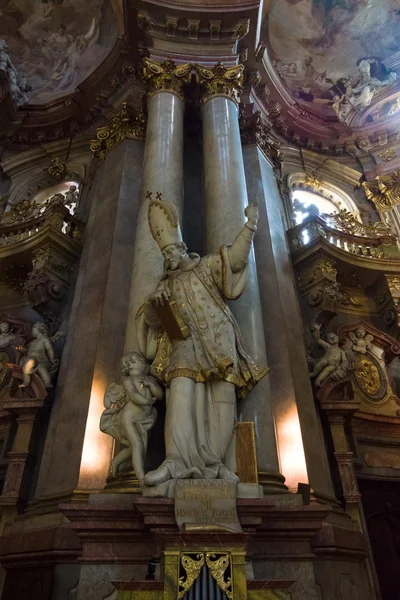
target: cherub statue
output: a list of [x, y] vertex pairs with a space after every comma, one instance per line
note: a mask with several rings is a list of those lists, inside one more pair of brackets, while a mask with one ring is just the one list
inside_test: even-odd
[[339, 338], [335, 333], [329, 332], [326, 336], [326, 341], [320, 338], [320, 333], [321, 325], [314, 322], [312, 329], [313, 336], [317, 344], [324, 348], [325, 352], [324, 356], [317, 360], [309, 377], [316, 378], [315, 383], [316, 387], [320, 387], [330, 375], [333, 380], [338, 380], [344, 378], [346, 374], [348, 363], [346, 353], [339, 346]]
[[371, 334], [367, 334], [365, 328], [359, 327], [353, 332], [349, 332], [349, 337], [352, 343], [351, 350], [364, 354], [371, 348], [371, 342], [373, 341], [373, 337]]
[[12, 326], [6, 321], [2, 321], [1, 323], [0, 321], [0, 348], [8, 346], [10, 344], [11, 340], [15, 338], [15, 334], [14, 334]]
[[79, 197], [79, 192], [76, 185], [71, 185], [69, 189], [65, 194], [65, 198], [64, 202], [67, 207], [72, 210], [74, 209], [77, 204]]
[[116, 476], [119, 466], [126, 460], [131, 457], [133, 467], [142, 487], [145, 474], [144, 466], [147, 449], [148, 432], [153, 426], [157, 417], [157, 411], [153, 405], [156, 400], [163, 398], [163, 390], [155, 378], [147, 375], [148, 367], [144, 358], [138, 353], [132, 352], [125, 355], [121, 361], [122, 385], [113, 383], [107, 388], [104, 398], [105, 409], [100, 420], [100, 430], [129, 447], [121, 450], [111, 461], [111, 475]]
[[54, 358], [54, 351], [52, 342], [66, 335], [61, 332], [50, 338], [47, 326], [43, 322], [39, 322], [33, 325], [32, 332], [33, 339], [26, 349], [20, 347], [19, 349], [26, 352], [26, 356], [22, 359], [21, 363], [23, 368], [23, 382], [19, 387], [27, 387], [30, 383], [32, 374], [37, 371], [43, 382], [46, 388], [52, 388], [51, 377], [57, 370], [59, 365], [59, 360]]

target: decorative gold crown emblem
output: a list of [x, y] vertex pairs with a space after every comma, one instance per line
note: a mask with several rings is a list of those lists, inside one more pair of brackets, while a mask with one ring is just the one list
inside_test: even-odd
[[162, 200], [162, 194], [157, 191], [155, 200], [152, 199], [152, 192], [147, 191], [146, 198], [150, 200], [148, 211], [148, 219], [151, 232], [153, 237], [158, 244], [161, 251], [168, 245], [179, 243], [183, 241], [179, 224], [178, 214], [173, 204], [167, 201]]

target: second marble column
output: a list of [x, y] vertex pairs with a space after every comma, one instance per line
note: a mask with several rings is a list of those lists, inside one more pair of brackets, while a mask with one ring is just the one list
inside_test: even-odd
[[[205, 243], [207, 252], [217, 252], [222, 245], [232, 243], [244, 224], [244, 210], [248, 204], [246, 184], [238, 121], [238, 107], [235, 98], [241, 82], [243, 67], [239, 66], [228, 69], [219, 64], [211, 70], [196, 66], [199, 81], [203, 86], [203, 105], [202, 109], [204, 173], [205, 179]], [[255, 425], [257, 448], [257, 456], [260, 481], [266, 492], [283, 492], [286, 488], [283, 483], [284, 479], [280, 474], [276, 443], [271, 393], [268, 376], [265, 376], [239, 407], [239, 420], [252, 420]], [[243, 337], [246, 350], [260, 365], [267, 363], [260, 298], [254, 254], [252, 250], [249, 259], [249, 278], [246, 289], [241, 298], [231, 306], [238, 323]]]

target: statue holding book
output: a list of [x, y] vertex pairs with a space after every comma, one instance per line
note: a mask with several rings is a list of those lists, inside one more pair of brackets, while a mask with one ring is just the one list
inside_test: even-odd
[[137, 314], [137, 328], [140, 351], [152, 363], [151, 372], [166, 389], [166, 411], [165, 434], [166, 459], [157, 469], [146, 474], [144, 480], [145, 486], [157, 486], [174, 479], [189, 478], [222, 479], [237, 482], [235, 452], [236, 399], [244, 397], [268, 371], [266, 367], [257, 365], [244, 350], [238, 326], [225, 300], [238, 299], [245, 288], [248, 272], [247, 263], [258, 221], [258, 201], [250, 205], [245, 210], [247, 222], [231, 245], [222, 246], [219, 251], [201, 258], [197, 254], [189, 253], [183, 241], [176, 211], [173, 205], [161, 199], [158, 193], [158, 199], [150, 201], [148, 215], [151, 232], [164, 257], [164, 273], [154, 292], [147, 297]]

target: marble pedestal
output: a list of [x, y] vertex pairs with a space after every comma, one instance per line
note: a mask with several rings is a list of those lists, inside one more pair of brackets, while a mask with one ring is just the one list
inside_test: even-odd
[[[236, 499], [237, 511], [242, 533], [201, 530], [189, 533], [179, 531], [174, 514], [174, 500], [167, 498], [145, 498], [129, 494], [103, 494], [91, 494], [88, 504], [80, 503], [60, 505], [61, 514], [57, 523], [45, 515], [42, 522], [37, 515], [32, 521], [15, 522], [0, 542], [0, 560], [6, 571], [5, 585], [2, 600], [63, 600], [67, 598], [90, 600], [109, 597], [116, 589], [115, 581], [129, 591], [133, 579], [138, 592], [152, 562], [162, 566], [156, 570], [157, 577], [152, 590], [159, 593], [164, 576], [162, 567], [165, 554], [199, 548], [233, 552], [239, 549], [246, 562], [246, 577], [249, 589], [269, 585], [273, 589], [283, 581], [287, 581], [292, 600], [354, 600], [356, 591], [359, 598], [375, 598], [374, 592], [369, 589], [365, 568], [365, 541], [363, 535], [353, 529], [353, 524], [346, 514], [333, 513], [328, 506], [315, 503], [305, 506], [300, 495], [284, 494], [255, 499]], [[145, 585], [151, 587], [153, 582], [147, 581]]]
[[[170, 480], [166, 482], [155, 486], [144, 486], [143, 491], [143, 497], [154, 498], [174, 498], [175, 494], [175, 488], [177, 481], [185, 481], [183, 480]], [[238, 483], [236, 491], [236, 498], [262, 498], [264, 494], [263, 489], [261, 485], [245, 483]]]

